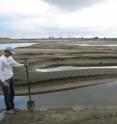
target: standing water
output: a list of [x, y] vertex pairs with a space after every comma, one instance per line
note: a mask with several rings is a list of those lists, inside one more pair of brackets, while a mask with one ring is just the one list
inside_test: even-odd
[[0, 44], [0, 50], [3, 50], [7, 47], [17, 48], [20, 47], [27, 47], [35, 44], [37, 43], [8, 43], [4, 44]]
[[[111, 82], [107, 84], [103, 84], [99, 85], [91, 86], [83, 88], [70, 90], [58, 92], [53, 93], [41, 94], [33, 95], [32, 98], [35, 102], [35, 109], [38, 110], [42, 109], [41, 110], [50, 108], [65, 107], [72, 107], [77, 106], [90, 107], [88, 106], [92, 107], [105, 106], [103, 107], [110, 106], [116, 106], [117, 104], [117, 82], [115, 81], [116, 82]], [[15, 99], [16, 107], [20, 109], [26, 109], [26, 102], [28, 98], [27, 96], [17, 96]], [[0, 109], [4, 108], [4, 103], [3, 96], [0, 96]]]
[[54, 72], [65, 71], [78, 70], [91, 69], [117, 69], [117, 66], [102, 66], [98, 67], [100, 66], [94, 67], [82, 67], [68, 66], [61, 66], [59, 67], [52, 68], [42, 69], [36, 69], [37, 72]]

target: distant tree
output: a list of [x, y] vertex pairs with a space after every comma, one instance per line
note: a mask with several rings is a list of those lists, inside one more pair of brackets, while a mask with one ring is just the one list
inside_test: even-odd
[[100, 38], [97, 36], [93, 38], [96, 40], [98, 40]]
[[84, 37], [81, 37], [81, 39], [84, 39]]
[[108, 38], [104, 37], [104, 41], [105, 40]]
[[55, 39], [55, 38], [54, 34], [52, 38]]
[[49, 38], [50, 39], [52, 39], [50, 35]]

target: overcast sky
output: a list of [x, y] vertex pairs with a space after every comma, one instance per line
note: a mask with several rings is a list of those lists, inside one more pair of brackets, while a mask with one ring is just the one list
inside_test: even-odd
[[82, 36], [86, 37], [97, 36], [95, 35], [102, 37], [102, 36], [109, 37], [117, 37], [117, 18], [116, 14], [117, 10], [117, 0], [0, 0], [0, 36], [5, 37], [24, 37], [24, 38], [28, 37], [32, 38], [36, 37], [40, 37], [51, 35], [62, 36]]

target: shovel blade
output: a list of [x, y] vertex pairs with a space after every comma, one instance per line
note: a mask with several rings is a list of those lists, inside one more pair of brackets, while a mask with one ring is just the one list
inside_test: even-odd
[[34, 101], [27, 101], [27, 108], [29, 111], [33, 111], [35, 106], [35, 105]]

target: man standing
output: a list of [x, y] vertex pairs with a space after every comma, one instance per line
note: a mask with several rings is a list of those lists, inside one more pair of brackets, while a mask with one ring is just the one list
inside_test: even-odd
[[24, 64], [21, 64], [17, 62], [13, 59], [12, 55], [16, 54], [15, 53], [14, 49], [10, 47], [7, 47], [4, 52], [4, 53], [0, 58], [0, 80], [2, 84], [3, 88], [4, 99], [5, 101], [6, 108], [9, 114], [13, 114], [15, 113], [14, 108], [15, 107], [14, 100], [15, 93], [14, 90], [14, 83], [13, 74], [14, 76], [13, 71], [13, 67], [24, 67]]

